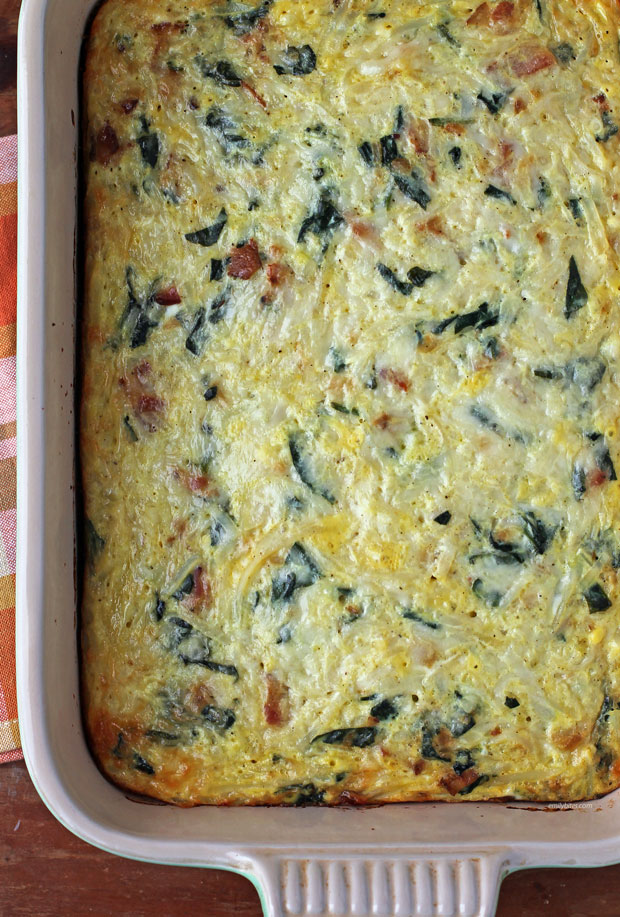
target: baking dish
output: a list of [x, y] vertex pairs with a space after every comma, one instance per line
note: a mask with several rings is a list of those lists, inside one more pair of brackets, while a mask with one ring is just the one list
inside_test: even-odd
[[90, 843], [124, 856], [170, 864], [217, 867], [242, 872], [257, 885], [267, 914], [492, 915], [501, 878], [511, 870], [536, 865], [601, 865], [616, 861], [620, 842], [620, 822], [615, 814], [616, 792], [597, 802], [563, 806], [476, 803], [395, 805], [367, 809], [275, 808], [201, 808], [184, 810], [155, 805], [140, 805], [104, 779], [89, 756], [80, 720], [76, 631], [74, 471], [74, 407], [77, 196], [78, 70], [82, 38], [93, 0], [25, 0], [21, 15], [19, 45], [19, 291], [18, 384], [19, 440], [17, 601], [18, 698], [24, 753], [32, 778], [46, 804], [64, 825]]

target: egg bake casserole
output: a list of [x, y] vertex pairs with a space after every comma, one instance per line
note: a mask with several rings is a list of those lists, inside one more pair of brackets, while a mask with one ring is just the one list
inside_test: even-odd
[[97, 13], [88, 38], [83, 81], [86, 263], [82, 315], [81, 459], [86, 551], [82, 607], [83, 711], [94, 755], [105, 774], [122, 787], [178, 804], [318, 804], [469, 799], [579, 800], [607, 792], [620, 783], [620, 554], [618, 493], [620, 172], [619, 7], [614, 0], [263, 0], [108, 0]]

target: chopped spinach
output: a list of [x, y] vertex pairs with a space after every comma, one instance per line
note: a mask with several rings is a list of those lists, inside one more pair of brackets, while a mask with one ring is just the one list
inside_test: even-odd
[[128, 415], [125, 415], [123, 419], [123, 424], [126, 431], [128, 437], [131, 442], [137, 442], [139, 438], [134, 429], [131, 423]]
[[230, 299], [230, 291], [225, 288], [211, 303], [209, 309], [208, 321], [212, 324], [217, 324], [221, 321], [225, 314], [225, 311]]
[[304, 450], [303, 439], [303, 434], [299, 433], [290, 435], [288, 443], [293, 465], [302, 482], [313, 492], [321, 496], [332, 504], [336, 503], [336, 499], [328, 489], [318, 484], [310, 467]]
[[377, 270], [385, 281], [395, 290], [405, 296], [410, 295], [414, 287], [412, 283], [405, 282], [400, 280], [394, 271], [382, 263], [377, 263]]
[[230, 709], [207, 704], [202, 711], [202, 716], [207, 724], [226, 731], [232, 727], [236, 720], [235, 713]]
[[497, 114], [505, 105], [510, 95], [514, 91], [511, 89], [505, 92], [482, 91], [477, 95], [477, 99], [482, 102], [488, 109], [491, 114]]
[[407, 272], [407, 276], [410, 283], [412, 283], [414, 287], [422, 287], [430, 277], [436, 273], [430, 270], [424, 269], [418, 266], [414, 266]]
[[133, 758], [133, 762], [132, 764], [133, 768], [147, 775], [151, 776], [155, 774], [155, 769], [148, 761], [138, 754], [134, 752]]
[[413, 267], [407, 272], [408, 281], [403, 281], [398, 278], [397, 274], [383, 263], [377, 263], [377, 269], [384, 280], [398, 292], [406, 296], [411, 294], [415, 288], [422, 287], [425, 283], [435, 272], [424, 269], [418, 266]]
[[303, 221], [298, 234], [297, 240], [298, 244], [304, 241], [308, 233], [312, 233], [318, 237], [324, 239], [324, 252], [327, 247], [335, 230], [344, 223], [344, 218], [332, 201], [328, 193], [324, 192], [321, 196], [315, 210], [307, 217]]
[[370, 20], [374, 20], [381, 19], [386, 17], [386, 13], [384, 12], [369, 12], [366, 14], [366, 18]]
[[222, 208], [213, 224], [207, 226], [202, 229], [185, 234], [185, 239], [191, 243], [198, 244], [205, 247], [211, 246], [217, 243], [226, 224], [228, 219], [226, 210]]
[[214, 64], [209, 62], [199, 54], [196, 61], [204, 77], [214, 80], [217, 84], [223, 86], [238, 87], [242, 85], [243, 81], [241, 77], [230, 62], [225, 60], [216, 61]]
[[506, 707], [513, 709], [520, 706], [520, 702], [515, 697], [511, 696], [506, 696], [504, 703]]
[[548, 367], [538, 367], [533, 369], [534, 376], [546, 380], [555, 380], [563, 378], [563, 372], [564, 371]]
[[[192, 592], [195, 584], [193, 571], [187, 575], [177, 590], [171, 596], [178, 601], [181, 601], [184, 597]], [[191, 624], [186, 626], [191, 628]]]
[[512, 205], [516, 205], [516, 201], [510, 193], [492, 184], [490, 184], [485, 188], [484, 195], [499, 200], [504, 200]]
[[437, 31], [439, 34], [448, 44], [457, 49], [461, 47], [460, 43], [450, 32], [446, 23], [440, 23], [437, 27]]
[[291, 626], [287, 624], [280, 627], [278, 633], [278, 637], [275, 644], [281, 645], [290, 642], [292, 635]]
[[164, 616], [166, 608], [166, 604], [164, 600], [163, 600], [158, 592], [155, 593], [155, 598], [154, 617], [157, 622], [161, 621]]
[[305, 784], [294, 784], [283, 786], [275, 792], [280, 795], [291, 797], [291, 799], [283, 799], [284, 803], [296, 806], [315, 805], [323, 803], [325, 794], [325, 790], [318, 790], [314, 783], [310, 782]]
[[609, 609], [613, 605], [600, 583], [596, 583], [584, 590], [583, 595], [587, 603], [590, 613], [603, 612]]
[[172, 733], [157, 729], [150, 729], [144, 732], [145, 737], [153, 740], [165, 746], [173, 746], [177, 745], [181, 737], [178, 733]]
[[210, 543], [212, 547], [218, 546], [223, 540], [226, 533], [226, 529], [220, 520], [212, 520], [210, 526], [209, 533], [210, 531]]
[[196, 356], [201, 356], [207, 337], [207, 330], [205, 326], [205, 319], [206, 315], [204, 307], [200, 307], [196, 312], [190, 332], [185, 343], [186, 349]]
[[398, 188], [406, 197], [420, 205], [424, 211], [432, 199], [427, 185], [422, 175], [418, 169], [414, 168], [409, 176], [396, 172], [391, 173]]
[[156, 301], [155, 283], [153, 283], [145, 297], [139, 297], [134, 287], [134, 269], [129, 265], [126, 269], [126, 282], [128, 293], [128, 301], [120, 321], [120, 327], [129, 326], [129, 343], [131, 348], [135, 349], [145, 344], [151, 331], [157, 327], [160, 308]]
[[521, 515], [525, 535], [532, 544], [536, 554], [540, 555], [544, 554], [550, 545], [555, 535], [556, 530], [556, 526], [546, 526], [533, 512], [529, 511]]
[[602, 110], [601, 115], [604, 130], [602, 134], [597, 134], [595, 137], [596, 142], [605, 143], [612, 137], [618, 133], [619, 127], [613, 119], [608, 111]]
[[224, 271], [223, 269], [224, 267], [222, 259], [216, 259], [212, 258], [210, 264], [210, 281], [213, 281], [222, 279]]
[[237, 14], [226, 16], [224, 21], [229, 28], [238, 36], [242, 36], [252, 31], [260, 20], [264, 18], [268, 13], [273, 0], [265, 0], [259, 6]]
[[567, 64], [576, 59], [576, 54], [571, 44], [567, 42], [560, 42], [562, 43], [550, 46], [550, 49], [557, 61], [561, 64]]
[[137, 138], [137, 143], [140, 149], [143, 161], [152, 168], [156, 167], [160, 151], [160, 145], [158, 133], [150, 131], [150, 126], [148, 121], [142, 115], [141, 120], [141, 133]]
[[459, 749], [455, 754], [455, 759], [452, 765], [454, 772], [459, 776], [467, 770], [476, 765], [471, 753], [471, 750], [465, 749]]
[[212, 400], [216, 398], [218, 393], [218, 385], [211, 385], [204, 391], [204, 398], [207, 402]]
[[250, 141], [240, 133], [235, 121], [231, 117], [224, 113], [222, 109], [217, 107], [213, 107], [208, 112], [205, 119], [205, 125], [214, 132], [225, 154], [229, 154], [233, 152], [237, 152], [250, 146]]
[[608, 448], [603, 439], [595, 448], [595, 457], [599, 470], [603, 472], [610, 481], [617, 481], [617, 476], [613, 462]]
[[434, 521], [440, 525], [445, 526], [451, 521], [452, 515], [449, 511], [446, 510], [434, 517]]
[[424, 617], [417, 612], [411, 609], [407, 609], [402, 612], [402, 617], [409, 620], [412, 620], [432, 630], [437, 630], [441, 628], [441, 625], [437, 622], [428, 619]]
[[295, 542], [289, 551], [285, 559], [285, 564], [272, 579], [272, 601], [279, 601], [286, 602], [290, 600], [297, 589], [309, 587], [315, 583], [322, 575], [318, 565], [305, 548], [299, 542]]
[[293, 597], [295, 590], [297, 586], [296, 575], [293, 571], [285, 571], [283, 570], [272, 580], [272, 590], [271, 595], [272, 601], [287, 601]]
[[359, 748], [369, 747], [375, 743], [377, 735], [377, 728], [365, 726], [363, 727], [350, 727], [333, 730], [316, 736], [311, 743], [321, 742], [330, 745], [337, 745], [348, 748], [354, 747]]
[[571, 198], [566, 201], [567, 206], [570, 210], [573, 217], [578, 224], [581, 225], [584, 216], [582, 208], [580, 202], [580, 198]]
[[390, 134], [380, 138], [381, 160], [381, 164], [388, 167], [393, 161], [399, 157], [399, 153], [394, 135]]
[[195, 662], [214, 672], [227, 675], [235, 678], [236, 679], [239, 677], [237, 668], [233, 665], [214, 662], [209, 660], [189, 660]]
[[459, 334], [470, 328], [477, 330], [481, 330], [496, 325], [499, 321], [499, 312], [490, 309], [488, 302], [483, 302], [477, 309], [471, 312], [453, 315], [445, 319], [433, 326], [431, 330], [433, 334], [440, 335], [449, 327], [453, 325], [455, 334]]
[[449, 762], [449, 758], [439, 753], [435, 747], [434, 740], [443, 727], [443, 723], [437, 713], [433, 712], [429, 712], [423, 716], [420, 724], [421, 730], [421, 743], [420, 752], [421, 756], [427, 759], [431, 759]]
[[461, 159], [462, 157], [462, 151], [460, 146], [453, 146], [448, 150], [448, 154], [453, 164], [456, 168], [460, 168]]
[[452, 736], [457, 738], [463, 735], [473, 728], [475, 724], [475, 717], [470, 713], [457, 708], [445, 724]]
[[484, 352], [484, 356], [488, 358], [494, 360], [500, 356], [501, 350], [496, 337], [490, 337], [487, 341], [485, 345]]
[[571, 319], [576, 313], [588, 303], [588, 294], [582, 283], [579, 271], [574, 256], [571, 256], [569, 262], [569, 273], [566, 292], [564, 314], [567, 319]]
[[536, 191], [538, 208], [542, 208], [551, 195], [551, 190], [549, 185], [544, 176], [538, 176], [537, 181], [537, 187]]
[[394, 699], [386, 698], [373, 705], [370, 711], [370, 715], [375, 718], [381, 720], [393, 719], [397, 716], [399, 711]]
[[345, 371], [347, 367], [347, 363], [339, 350], [332, 346], [329, 351], [329, 357], [333, 371], [339, 374]]
[[477, 309], [469, 313], [462, 314], [457, 316], [454, 322], [454, 333], [458, 334], [469, 328], [473, 328], [480, 330], [496, 325], [499, 320], [499, 312], [494, 312], [489, 310], [489, 303], [483, 302]]
[[96, 562], [106, 544], [105, 540], [97, 531], [91, 520], [87, 518], [85, 523], [86, 533], [86, 540], [88, 563], [90, 571], [93, 572], [95, 567]]
[[480, 578], [476, 578], [472, 584], [472, 590], [475, 595], [491, 607], [495, 608], [499, 606], [503, 597], [501, 592], [495, 589], [485, 586], [484, 582]]
[[358, 151], [362, 159], [367, 166], [372, 166], [375, 161], [375, 157], [373, 148], [370, 142], [364, 140], [358, 147]]
[[573, 492], [576, 500], [580, 501], [586, 493], [586, 476], [585, 469], [575, 463], [572, 470], [571, 480]]
[[568, 376], [571, 382], [578, 386], [581, 392], [584, 396], [592, 392], [601, 381], [606, 371], [606, 364], [597, 356], [595, 357], [580, 357], [568, 364], [566, 368]]
[[313, 72], [316, 68], [317, 61], [315, 52], [309, 44], [305, 44], [301, 46], [288, 46], [282, 56], [280, 64], [273, 65], [277, 75], [284, 75], [303, 76]]

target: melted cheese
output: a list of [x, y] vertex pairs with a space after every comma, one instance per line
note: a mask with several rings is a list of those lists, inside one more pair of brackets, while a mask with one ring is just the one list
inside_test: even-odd
[[91, 26], [85, 72], [86, 280], [82, 327], [84, 354], [81, 448], [88, 547], [82, 626], [85, 711], [93, 749], [105, 773], [126, 787], [177, 803], [281, 803], [483, 798], [581, 799], [608, 791], [620, 780], [619, 750], [618, 427], [619, 154], [618, 13], [612, 0], [481, 3], [393, 0], [267, 0], [261, 5], [203, 0], [107, 0]]

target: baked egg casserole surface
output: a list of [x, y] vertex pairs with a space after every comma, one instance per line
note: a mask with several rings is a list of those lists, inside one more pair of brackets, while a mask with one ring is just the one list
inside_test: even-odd
[[259, 4], [203, 0], [108, 0], [97, 13], [88, 38], [84, 77], [85, 283], [80, 315], [83, 357], [80, 433], [85, 545], [81, 628], [84, 713], [92, 749], [103, 772], [123, 787], [177, 804], [317, 804], [470, 799], [580, 800], [608, 792], [620, 782], [620, 652], [618, 446], [620, 101], [617, 3], [610, 0], [452, 0], [265, 0]]

